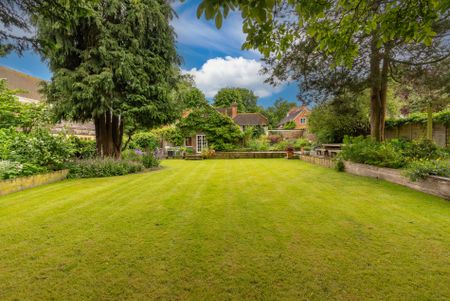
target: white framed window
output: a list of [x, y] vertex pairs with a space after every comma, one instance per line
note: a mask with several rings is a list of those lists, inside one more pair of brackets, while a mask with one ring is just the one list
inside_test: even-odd
[[301, 118], [300, 121], [301, 124], [306, 124], [306, 118]]
[[208, 148], [208, 145], [207, 140], [205, 135], [196, 135], [196, 151], [197, 153], [201, 153], [203, 150]]

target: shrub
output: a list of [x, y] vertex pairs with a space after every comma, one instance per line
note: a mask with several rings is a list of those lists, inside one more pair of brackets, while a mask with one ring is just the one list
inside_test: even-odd
[[159, 144], [159, 140], [155, 134], [148, 132], [139, 132], [133, 136], [132, 141], [130, 144], [130, 148], [133, 149], [149, 150], [151, 151], [155, 150], [158, 146]]
[[68, 178], [84, 178], [103, 177], [116, 176], [139, 172], [143, 170], [144, 165], [143, 167], [142, 163], [130, 161], [122, 160], [117, 160], [110, 158], [97, 159], [79, 160], [68, 163], [66, 166], [69, 170]]
[[295, 129], [296, 125], [294, 121], [288, 121], [283, 127], [283, 129], [289, 130], [294, 129]]
[[262, 138], [254, 139], [248, 141], [247, 146], [249, 150], [254, 151], [267, 151], [269, 148], [269, 142], [267, 138], [265, 137], [260, 137]]
[[341, 154], [343, 159], [353, 161], [353, 162], [393, 168], [400, 168], [406, 165], [406, 160], [399, 149], [388, 143], [380, 143], [370, 138], [360, 137], [348, 138], [347, 136], [344, 140], [344, 146]]
[[335, 170], [339, 172], [343, 172], [345, 171], [345, 167], [344, 162], [342, 159], [343, 158], [338, 157], [337, 159], [336, 157], [335, 166]]
[[405, 174], [413, 181], [417, 181], [418, 180], [423, 179], [427, 176], [432, 175], [446, 177], [450, 177], [450, 161], [446, 160], [418, 160], [420, 161], [415, 161], [409, 164]]
[[289, 141], [281, 141], [275, 144], [270, 147], [270, 150], [277, 151], [283, 151], [287, 150], [287, 149], [290, 145]]
[[0, 160], [0, 179], [10, 179], [19, 177], [24, 176], [29, 176], [34, 174], [41, 173], [46, 171], [46, 169], [29, 163], [22, 164], [18, 162], [9, 161], [5, 160]]
[[270, 135], [269, 134], [268, 139], [270, 143], [271, 144], [275, 144], [281, 141], [282, 140], [282, 136], [280, 135]]
[[96, 145], [96, 141], [94, 140], [83, 140], [75, 136], [71, 136], [69, 139], [73, 146], [74, 152], [74, 156], [79, 159], [90, 159], [95, 158], [95, 157], [97, 153]]
[[139, 149], [128, 149], [124, 151], [123, 151], [121, 155], [123, 160], [130, 161], [138, 162], [142, 162], [144, 152]]
[[302, 149], [300, 148], [310, 147], [311, 145], [311, 144], [307, 139], [301, 138], [299, 138], [295, 140], [294, 144], [293, 144], [296, 149]]
[[154, 156], [152, 152], [148, 152], [142, 156], [142, 162], [145, 168], [154, 168], [159, 166], [160, 165], [160, 161]]
[[[62, 136], [55, 136], [44, 130], [39, 130], [28, 134], [16, 132], [9, 137], [9, 141], [4, 142], [8, 145], [7, 149], [2, 149], [2, 158], [5, 159], [21, 163], [28, 163], [34, 165], [48, 168], [53, 170], [60, 169], [67, 160], [73, 155], [74, 151], [73, 145], [69, 140]], [[1, 145], [4, 141], [0, 141]]]

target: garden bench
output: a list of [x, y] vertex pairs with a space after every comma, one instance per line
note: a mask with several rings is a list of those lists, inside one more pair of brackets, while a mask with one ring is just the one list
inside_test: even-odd
[[315, 149], [316, 154], [319, 156], [325, 156], [327, 150], [324, 148], [317, 148], [319, 149]]

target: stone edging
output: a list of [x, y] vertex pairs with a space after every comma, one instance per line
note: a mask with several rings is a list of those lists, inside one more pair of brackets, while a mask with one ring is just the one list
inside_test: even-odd
[[55, 182], [60, 181], [66, 178], [70, 170], [60, 170], [54, 172], [42, 174], [33, 175], [31, 176], [12, 179], [4, 180], [0, 180], [0, 196], [6, 195], [12, 193], [39, 186]]

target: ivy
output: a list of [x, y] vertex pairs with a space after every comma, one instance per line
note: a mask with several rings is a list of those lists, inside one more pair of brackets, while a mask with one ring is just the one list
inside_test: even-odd
[[[427, 124], [427, 113], [415, 113], [405, 118], [394, 119], [390, 119], [386, 120], [386, 128], [393, 128], [408, 124]], [[433, 122], [442, 124], [446, 126], [450, 126], [450, 110], [446, 110], [433, 114]]]
[[200, 132], [206, 134], [209, 144], [209, 146], [216, 150], [226, 150], [234, 147], [235, 145], [240, 144], [243, 137], [243, 134], [239, 127], [234, 123], [232, 119], [219, 113], [213, 108], [207, 105], [206, 107], [195, 109], [189, 114], [189, 116], [181, 120], [177, 126], [184, 137], [188, 137]]

